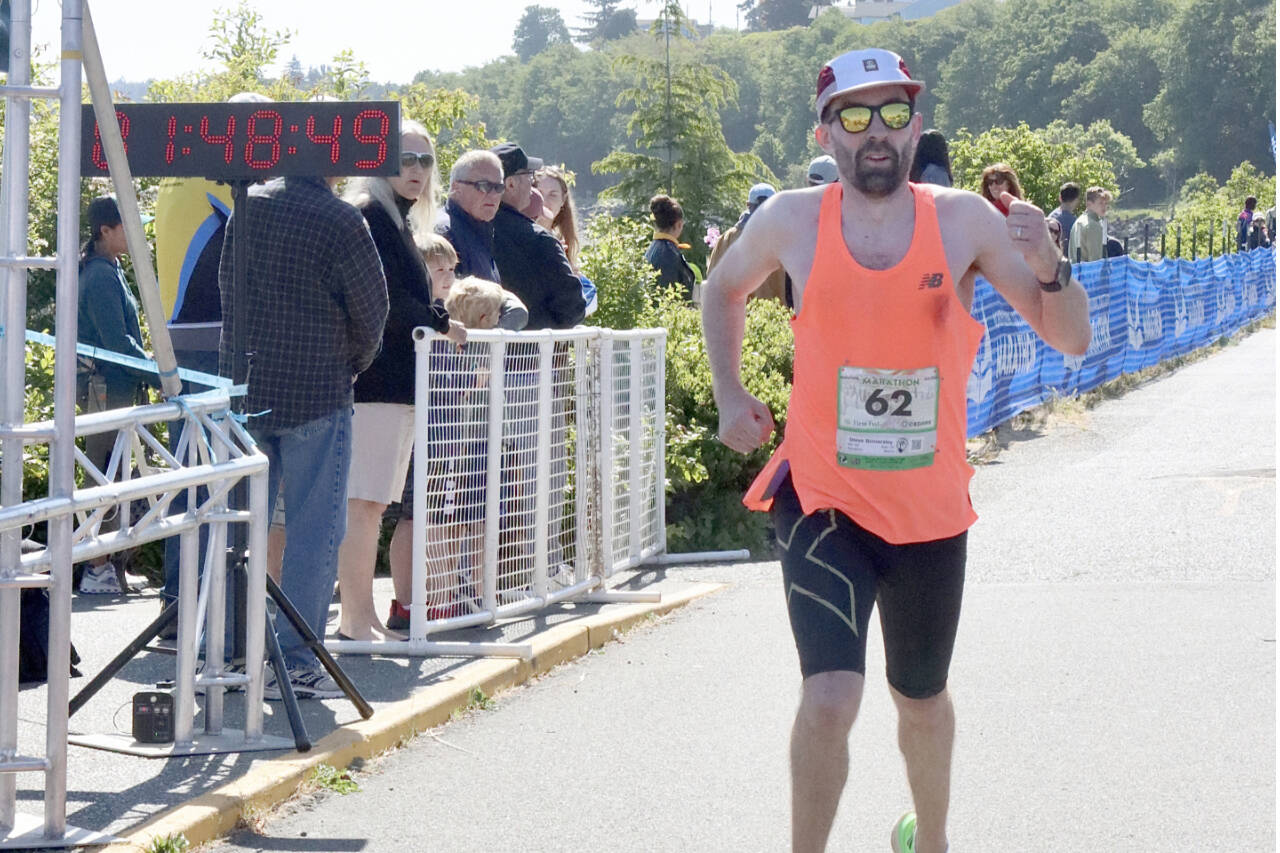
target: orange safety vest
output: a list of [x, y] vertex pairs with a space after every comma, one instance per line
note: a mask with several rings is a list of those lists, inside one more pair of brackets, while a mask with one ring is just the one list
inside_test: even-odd
[[967, 490], [973, 471], [966, 458], [966, 385], [985, 327], [972, 318], [958, 298], [945, 257], [932, 193], [922, 185], [910, 185], [914, 198], [914, 232], [908, 254], [888, 270], [865, 269], [850, 255], [841, 230], [842, 185], [837, 181], [822, 197], [813, 267], [806, 284], [800, 313], [792, 321], [795, 344], [794, 377], [783, 442], [745, 495], [744, 504], [752, 510], [769, 510], [774, 492], [788, 470], [805, 514], [832, 507], [894, 545], [956, 536], [976, 521]]

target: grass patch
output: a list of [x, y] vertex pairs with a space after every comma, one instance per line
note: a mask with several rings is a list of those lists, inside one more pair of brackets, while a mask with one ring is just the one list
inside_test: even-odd
[[153, 838], [147, 849], [147, 853], [184, 853], [189, 850], [190, 844], [184, 834], [179, 833]]
[[321, 763], [314, 768], [308, 778], [306, 785], [310, 790], [327, 790], [343, 795], [359, 791], [359, 786], [352, 777], [349, 771], [345, 769], [340, 770], [326, 763]]
[[456, 721], [475, 711], [487, 711], [496, 709], [496, 702], [481, 689], [477, 687], [472, 690], [465, 705], [455, 709], [451, 715], [451, 720]]

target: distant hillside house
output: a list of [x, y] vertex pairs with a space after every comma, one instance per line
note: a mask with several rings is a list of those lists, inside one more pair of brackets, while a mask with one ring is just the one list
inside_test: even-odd
[[854, 0], [845, 4], [828, 6], [813, 5], [808, 16], [813, 20], [829, 8], [836, 9], [847, 18], [857, 23], [866, 25], [892, 19], [913, 20], [929, 17], [944, 9], [964, 1], [965, 0]]

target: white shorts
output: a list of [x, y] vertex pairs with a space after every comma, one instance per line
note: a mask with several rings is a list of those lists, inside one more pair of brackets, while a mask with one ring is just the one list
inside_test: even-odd
[[352, 452], [347, 495], [349, 499], [360, 499], [381, 504], [389, 504], [400, 500], [413, 447], [414, 429], [414, 406], [406, 404], [370, 403], [355, 403], [352, 421]]

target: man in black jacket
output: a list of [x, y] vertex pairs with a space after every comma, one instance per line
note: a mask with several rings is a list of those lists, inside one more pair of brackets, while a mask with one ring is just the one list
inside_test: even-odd
[[572, 269], [558, 238], [519, 212], [530, 202], [534, 172], [543, 165], [541, 159], [528, 157], [517, 144], [503, 143], [490, 149], [502, 163], [505, 186], [501, 204], [494, 219], [493, 253], [503, 287], [520, 298], [530, 312], [527, 330], [572, 328], [584, 319], [586, 308], [580, 281]]
[[[559, 239], [520, 212], [530, 202], [534, 172], [543, 165], [541, 159], [528, 157], [518, 145], [506, 142], [490, 149], [502, 162], [505, 186], [502, 202], [494, 221], [494, 253], [503, 287], [518, 296], [527, 306], [529, 317], [526, 330], [570, 329], [584, 320], [586, 308], [580, 281], [572, 269]], [[509, 346], [506, 364], [506, 404], [504, 419], [508, 427], [504, 485], [503, 552], [509, 560], [516, 557], [526, 570], [531, 568], [537, 536], [548, 536], [548, 566], [553, 580], [561, 573], [564, 555], [557, 531], [563, 519], [552, 517], [549, 532], [534, 531], [535, 501], [528, 484], [534, 482], [538, 433], [538, 356], [536, 344], [516, 343]], [[566, 473], [565, 444], [567, 426], [565, 400], [556, 394], [551, 423], [551, 458], [550, 507], [562, 507]], [[559, 389], [573, 387], [565, 372], [567, 352], [560, 343], [556, 352], [553, 384]], [[563, 573], [571, 576], [571, 570], [564, 564]]]

